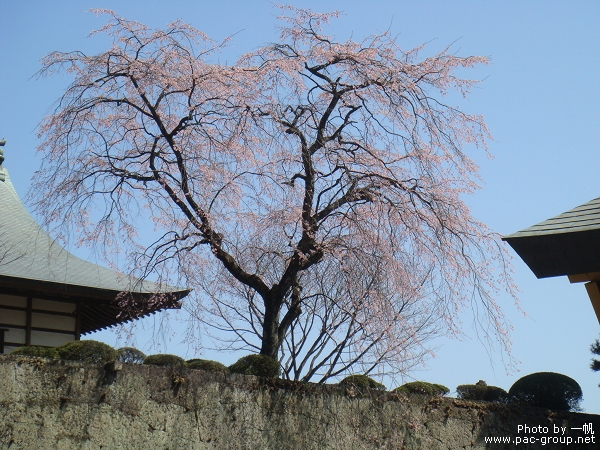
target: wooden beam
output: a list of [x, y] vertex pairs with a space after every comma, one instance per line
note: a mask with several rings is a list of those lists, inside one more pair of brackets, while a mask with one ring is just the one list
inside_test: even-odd
[[594, 310], [599, 323], [600, 325], [600, 284], [596, 281], [592, 281], [585, 284], [586, 289]]
[[26, 320], [26, 344], [24, 345], [30, 346], [31, 344], [32, 314], [32, 306], [33, 302], [32, 297], [28, 297], [27, 299]]
[[4, 354], [5, 336], [5, 332], [7, 332], [10, 330], [6, 329], [0, 328], [0, 354]]
[[80, 340], [81, 334], [81, 303], [79, 302], [77, 303], [76, 304], [76, 321], [75, 336], [75, 340]]
[[579, 274], [568, 275], [569, 282], [571, 283], [575, 283], [593, 281], [600, 281], [600, 272], [591, 272], [587, 273], [583, 273]]

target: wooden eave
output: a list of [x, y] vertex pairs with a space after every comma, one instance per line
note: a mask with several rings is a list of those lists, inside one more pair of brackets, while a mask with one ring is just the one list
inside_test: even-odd
[[559, 215], [525, 229], [502, 238], [510, 245], [529, 267], [538, 278], [575, 275], [589, 273], [600, 272], [600, 197]]
[[568, 276], [570, 283], [586, 282], [585, 286], [597, 318], [600, 324], [600, 197], [526, 229], [501, 238], [513, 248], [538, 278], [561, 276]]
[[600, 230], [596, 230], [517, 237], [509, 236], [501, 238], [508, 243], [523, 260], [538, 278], [573, 275], [587, 273], [600, 272]]
[[0, 291], [5, 294], [44, 299], [78, 304], [80, 319], [80, 331], [82, 335], [104, 329], [136, 319], [148, 316], [165, 309], [178, 309], [182, 306], [180, 300], [188, 294], [190, 290], [180, 290], [169, 294], [169, 299], [159, 307], [148, 305], [152, 295], [148, 293], [127, 293], [127, 300], [131, 307], [127, 311], [118, 306], [116, 300], [120, 292], [79, 286], [61, 285], [54, 283], [10, 277], [0, 276]]

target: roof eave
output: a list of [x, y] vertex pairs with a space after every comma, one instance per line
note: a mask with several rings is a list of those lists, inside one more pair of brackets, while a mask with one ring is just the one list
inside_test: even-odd
[[[64, 300], [73, 299], [106, 300], [113, 301], [122, 291], [118, 290], [100, 289], [96, 287], [80, 286], [71, 284], [22, 278], [0, 275], [0, 287], [12, 290], [27, 291], [33, 296], [54, 296], [59, 297]], [[173, 295], [180, 299], [188, 295], [191, 291], [189, 289], [176, 288], [168, 292], [127, 292], [127, 294], [148, 298], [156, 294], [164, 293]]]
[[515, 251], [523, 260], [538, 278], [543, 278], [587, 273], [600, 271], [600, 229], [595, 228], [584, 231], [557, 233], [542, 233], [538, 234], [518, 232], [507, 236], [502, 237]]
[[[167, 297], [158, 301], [153, 301], [154, 293], [122, 293], [117, 291], [101, 290], [94, 288], [31, 280], [26, 280], [12, 277], [0, 276], [0, 291], [5, 294], [31, 297], [63, 302], [79, 303], [79, 313], [81, 317], [81, 335], [109, 328], [151, 315], [167, 309], [181, 309], [181, 300], [191, 291], [187, 289], [165, 293]], [[121, 294], [125, 294], [125, 298], [119, 298]]]

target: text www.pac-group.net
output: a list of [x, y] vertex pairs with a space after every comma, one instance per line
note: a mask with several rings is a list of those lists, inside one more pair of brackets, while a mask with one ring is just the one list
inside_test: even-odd
[[[523, 444], [530, 444], [551, 445], [558, 444], [562, 445], [579, 444], [596, 444], [595, 435], [592, 427], [592, 423], [587, 423], [580, 427], [562, 427], [555, 424], [551, 427], [541, 426], [518, 425], [517, 430], [517, 436], [503, 436], [485, 437], [483, 442], [491, 444], [512, 444], [517, 446]], [[580, 434], [576, 436], [570, 435], [575, 433]]]

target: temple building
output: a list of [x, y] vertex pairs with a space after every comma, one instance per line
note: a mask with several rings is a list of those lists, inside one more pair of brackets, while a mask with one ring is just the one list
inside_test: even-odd
[[[166, 308], [179, 308], [181, 299], [190, 292], [186, 289], [160, 286], [152, 282], [142, 280], [108, 269], [78, 258], [63, 248], [42, 229], [26, 210], [13, 187], [7, 170], [2, 166], [4, 141], [0, 141], [0, 354], [9, 353], [16, 348], [25, 345], [57, 346], [66, 342], [79, 339], [83, 335], [151, 314]], [[127, 311], [119, 306], [118, 298], [127, 298]]]
[[571, 283], [586, 282], [585, 286], [597, 317], [600, 323], [600, 197], [582, 205], [530, 227], [502, 238], [513, 248], [538, 278], [561, 276], [567, 276]]

